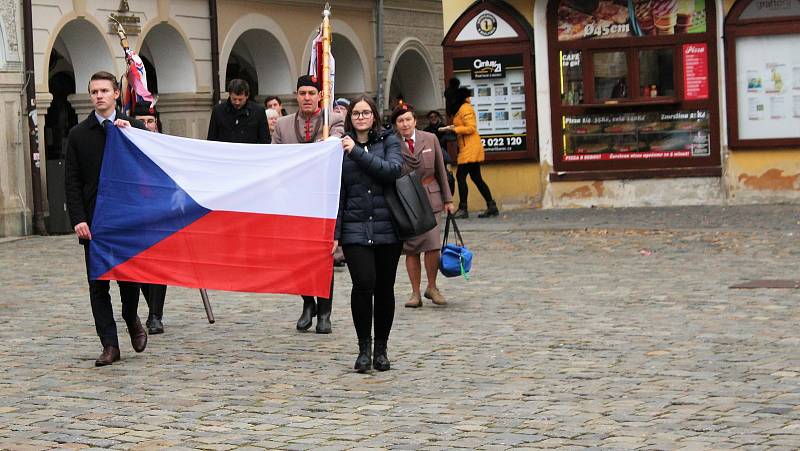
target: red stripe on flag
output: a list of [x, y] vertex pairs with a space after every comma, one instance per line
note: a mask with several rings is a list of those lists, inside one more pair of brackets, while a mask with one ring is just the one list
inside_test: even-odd
[[219, 211], [213, 211], [188, 226], [171, 235], [127, 261], [113, 268], [99, 279], [118, 280], [232, 291], [297, 294], [329, 297], [332, 274], [332, 247], [335, 219], [330, 219]]

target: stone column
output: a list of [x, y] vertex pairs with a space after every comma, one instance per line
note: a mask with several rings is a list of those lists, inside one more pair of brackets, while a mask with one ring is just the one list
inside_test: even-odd
[[0, 129], [0, 236], [16, 236], [32, 233], [32, 197], [30, 187], [30, 175], [28, 162], [29, 156], [27, 149], [27, 119], [23, 110], [24, 101], [20, 94], [22, 90], [22, 73], [0, 73], [0, 116], [3, 120]]

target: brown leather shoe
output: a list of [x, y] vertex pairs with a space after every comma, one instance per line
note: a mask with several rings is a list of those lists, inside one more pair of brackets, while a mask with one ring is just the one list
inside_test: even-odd
[[438, 289], [439, 288], [427, 288], [424, 294], [424, 297], [431, 300], [434, 304], [439, 305], [446, 305], [447, 303], [445, 299]]
[[405, 307], [410, 308], [415, 308], [422, 307], [422, 302], [419, 294], [417, 293], [412, 293], [412, 294], [409, 300], [405, 303]]
[[145, 350], [147, 343], [147, 334], [138, 317], [137, 317], [133, 325], [128, 325], [128, 331], [131, 338], [131, 343], [133, 348], [135, 352], [139, 353]]
[[105, 346], [102, 352], [95, 362], [95, 366], [102, 366], [111, 365], [112, 363], [120, 360], [120, 353], [119, 348], [112, 346]]

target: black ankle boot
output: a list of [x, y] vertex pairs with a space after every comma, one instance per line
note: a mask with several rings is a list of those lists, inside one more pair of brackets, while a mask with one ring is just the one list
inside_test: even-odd
[[467, 206], [466, 204], [460, 204], [457, 210], [454, 214], [453, 217], [456, 219], [464, 219], [469, 217]]
[[371, 369], [372, 357], [372, 342], [371, 338], [366, 340], [359, 340], [359, 354], [355, 363], [354, 368], [356, 370], [360, 373], [365, 373]]
[[154, 316], [153, 315], [152, 319], [148, 318], [148, 333], [152, 335], [164, 333], [164, 327], [160, 317]]
[[332, 304], [332, 300], [319, 298], [317, 300], [317, 318], [316, 333], [321, 334], [331, 334], [331, 324], [330, 319]]
[[492, 200], [487, 202], [487, 210], [477, 216], [480, 218], [485, 218], [494, 217], [499, 215], [499, 211], [494, 200]]
[[164, 328], [162, 320], [164, 303], [166, 288], [165, 286], [155, 285], [151, 285], [151, 289], [152, 297], [150, 305], [151, 310], [149, 315], [147, 325], [149, 334], [159, 334], [164, 333]]
[[375, 340], [373, 365], [376, 370], [381, 371], [386, 371], [390, 369], [390, 362], [387, 355], [387, 341], [383, 340]]
[[312, 324], [313, 317], [316, 315], [317, 309], [316, 303], [314, 297], [308, 296], [304, 296], [303, 299], [304, 301], [302, 314], [298, 320], [296, 326], [297, 330], [306, 331]]

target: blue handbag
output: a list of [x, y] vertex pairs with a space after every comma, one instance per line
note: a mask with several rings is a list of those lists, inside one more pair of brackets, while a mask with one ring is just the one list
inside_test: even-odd
[[[455, 277], [462, 276], [469, 281], [469, 274], [472, 265], [473, 255], [464, 244], [462, 237], [452, 214], [447, 215], [443, 244], [441, 251], [439, 268], [441, 273], [446, 277]], [[449, 231], [451, 222], [456, 238], [455, 243], [448, 244]]]

